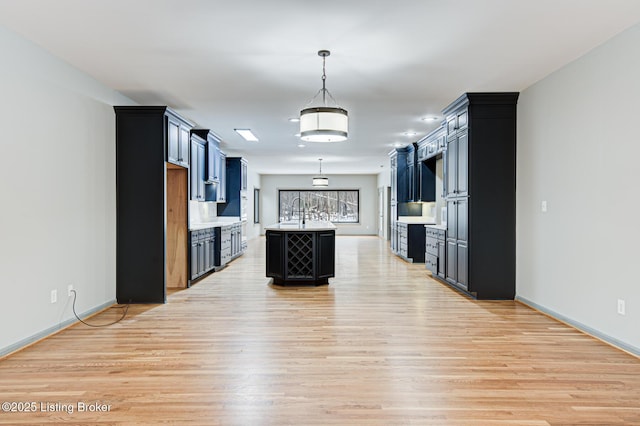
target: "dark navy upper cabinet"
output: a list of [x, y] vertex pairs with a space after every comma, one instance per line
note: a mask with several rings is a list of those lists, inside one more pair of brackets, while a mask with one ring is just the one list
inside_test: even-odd
[[446, 128], [444, 122], [442, 126], [429, 133], [426, 137], [419, 141], [416, 146], [417, 159], [416, 166], [416, 192], [415, 201], [432, 202], [436, 202], [436, 169], [437, 159], [442, 157], [442, 154], [446, 147]]
[[246, 218], [246, 212], [247, 162], [244, 158], [238, 157], [228, 157], [226, 160], [226, 202], [217, 204], [217, 212], [218, 216], [233, 216], [242, 218]]
[[219, 149], [217, 149], [215, 160], [217, 165], [215, 165], [218, 175], [219, 182], [216, 189], [215, 195], [212, 194], [207, 196], [207, 201], [216, 201], [224, 204], [227, 200], [226, 195], [227, 182], [226, 163], [226, 154]]
[[190, 174], [190, 199], [194, 201], [205, 201], [205, 182], [206, 160], [206, 142], [201, 138], [195, 134], [191, 134], [191, 149]]
[[204, 196], [200, 201], [226, 202], [226, 183], [225, 179], [226, 175], [226, 163], [225, 161], [226, 155], [221, 151], [220, 146], [221, 141], [219, 137], [209, 129], [194, 129], [191, 131], [205, 141], [205, 157], [203, 173], [204, 187]]
[[400, 148], [396, 149], [394, 157], [395, 159], [395, 170], [391, 169], [394, 174], [394, 178], [395, 184], [393, 189], [395, 189], [396, 201], [398, 203], [411, 201], [412, 196], [410, 193], [409, 183], [407, 168], [407, 160], [409, 153], [413, 151], [413, 146], [409, 145], [408, 147]]
[[167, 139], [166, 143], [167, 147], [167, 162], [169, 162], [184, 167], [188, 167], [189, 163], [189, 157], [190, 139], [189, 137], [190, 125], [186, 123], [180, 118], [172, 114], [167, 114]]

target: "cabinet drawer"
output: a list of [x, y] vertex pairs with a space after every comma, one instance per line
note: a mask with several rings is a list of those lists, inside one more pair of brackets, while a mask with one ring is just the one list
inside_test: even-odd
[[430, 237], [426, 238], [425, 248], [425, 252], [433, 255], [436, 256], [438, 255], [438, 240], [434, 238]]
[[425, 227], [425, 233], [427, 237], [432, 237], [436, 239], [444, 240], [445, 238], [445, 231], [442, 229], [433, 228], [429, 227]]
[[437, 272], [438, 258], [435, 256], [431, 254], [427, 253], [425, 253], [425, 265], [426, 269], [430, 270], [433, 274], [437, 274]]

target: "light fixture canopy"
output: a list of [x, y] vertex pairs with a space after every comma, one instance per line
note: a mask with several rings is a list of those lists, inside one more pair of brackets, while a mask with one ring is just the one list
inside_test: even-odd
[[312, 186], [315, 187], [327, 187], [329, 183], [328, 177], [322, 175], [322, 167], [321, 169], [322, 158], [319, 159], [320, 164], [319, 175], [314, 176], [312, 180]]
[[[321, 92], [322, 94], [322, 106], [317, 106], [307, 107], [301, 110], [300, 115], [300, 136], [302, 140], [309, 142], [339, 142], [348, 139], [348, 111], [338, 106], [336, 101], [326, 87], [326, 68], [325, 70], [326, 57], [330, 55], [330, 51], [326, 50], [320, 50], [317, 54], [323, 58], [323, 64], [322, 87], [311, 100], [308, 105], [312, 104]], [[333, 107], [327, 105], [327, 95], [337, 105]]]

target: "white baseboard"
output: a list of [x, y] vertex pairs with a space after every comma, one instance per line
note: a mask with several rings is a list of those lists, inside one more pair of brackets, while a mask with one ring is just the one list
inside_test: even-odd
[[[0, 358], [24, 348], [40, 340], [56, 333], [74, 324], [80, 322], [74, 317], [71, 318], [56, 325], [19, 341], [6, 347], [0, 349]], [[85, 318], [109, 307], [116, 304], [116, 300], [112, 300], [89, 310], [81, 314], [79, 314], [80, 318]]]
[[567, 324], [583, 332], [607, 343], [633, 355], [640, 357], [640, 348], [634, 346], [607, 335], [597, 330], [578, 322], [529, 300], [520, 296], [516, 296], [515, 300], [520, 302], [557, 320]]

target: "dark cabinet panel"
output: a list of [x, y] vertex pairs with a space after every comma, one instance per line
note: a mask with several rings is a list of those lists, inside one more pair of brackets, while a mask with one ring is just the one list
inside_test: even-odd
[[167, 127], [167, 161], [171, 163], [181, 165], [182, 162], [180, 158], [180, 149], [179, 145], [180, 141], [180, 125], [178, 122], [168, 118]]
[[454, 201], [455, 205], [456, 227], [456, 238], [458, 242], [468, 242], [468, 199], [465, 198]]
[[457, 156], [456, 179], [456, 186], [455, 191], [457, 196], [464, 196], [468, 195], [468, 134], [465, 130], [457, 136]]
[[190, 127], [186, 125], [179, 119], [168, 114], [167, 119], [167, 139], [166, 143], [167, 149], [167, 157], [166, 161], [178, 165], [185, 167], [188, 167], [189, 163], [189, 135]]
[[456, 263], [457, 270], [456, 272], [457, 280], [457, 284], [465, 289], [468, 289], [468, 278], [467, 245], [458, 242], [456, 249], [457, 250]]
[[327, 278], [335, 276], [335, 232], [319, 232], [317, 235], [317, 255], [318, 259], [317, 268], [317, 274], [318, 278]]
[[191, 200], [196, 201], [205, 201], [205, 162], [206, 158], [205, 153], [205, 142], [200, 137], [193, 135], [191, 142], [190, 182]]
[[468, 196], [468, 134], [466, 130], [460, 133], [449, 136], [447, 140], [446, 165], [446, 191], [447, 197], [453, 197]]
[[448, 200], [447, 203], [447, 238], [455, 240], [457, 239], [458, 232], [457, 227], [458, 225], [456, 200]]
[[217, 163], [216, 168], [219, 174], [219, 183], [216, 197], [215, 198], [216, 201], [223, 203], [227, 201], [227, 190], [226, 192], [227, 184], [227, 177], [226, 158], [226, 154], [220, 150], [218, 150], [216, 159]]
[[226, 202], [217, 204], [217, 212], [218, 216], [234, 216], [246, 219], [246, 190], [243, 190], [246, 186], [247, 163], [246, 159], [238, 157], [229, 157], [225, 159], [226, 167], [226, 174], [224, 178], [226, 182], [225, 189]]
[[247, 191], [248, 175], [248, 165], [246, 161], [245, 159], [245, 161], [241, 161], [241, 191]]
[[446, 266], [446, 241], [443, 237], [443, 239], [438, 241], [438, 252], [437, 275], [442, 278], [445, 278], [446, 272], [445, 268]]
[[200, 269], [198, 261], [199, 259], [200, 244], [198, 234], [195, 232], [191, 232], [190, 257], [190, 279], [192, 280], [196, 278], [200, 275]]
[[447, 239], [446, 246], [446, 280], [452, 283], [457, 283], [457, 273], [458, 269], [457, 262], [457, 253], [458, 253], [456, 240]]
[[184, 125], [180, 126], [179, 158], [179, 160], [184, 167], [189, 158], [190, 140], [190, 128]]
[[458, 140], [455, 135], [449, 137], [447, 140], [447, 148], [445, 156], [446, 178], [446, 197], [456, 197], [458, 172]]
[[411, 148], [407, 147], [395, 149], [391, 154], [393, 164], [391, 168], [392, 170], [392, 199], [395, 194], [395, 201], [398, 203], [410, 201], [410, 195], [409, 182], [407, 168], [407, 159], [409, 150], [414, 148], [411, 145]]
[[284, 257], [285, 252], [284, 247], [284, 233], [271, 233], [267, 230], [266, 247], [266, 276], [280, 279], [284, 278]]

